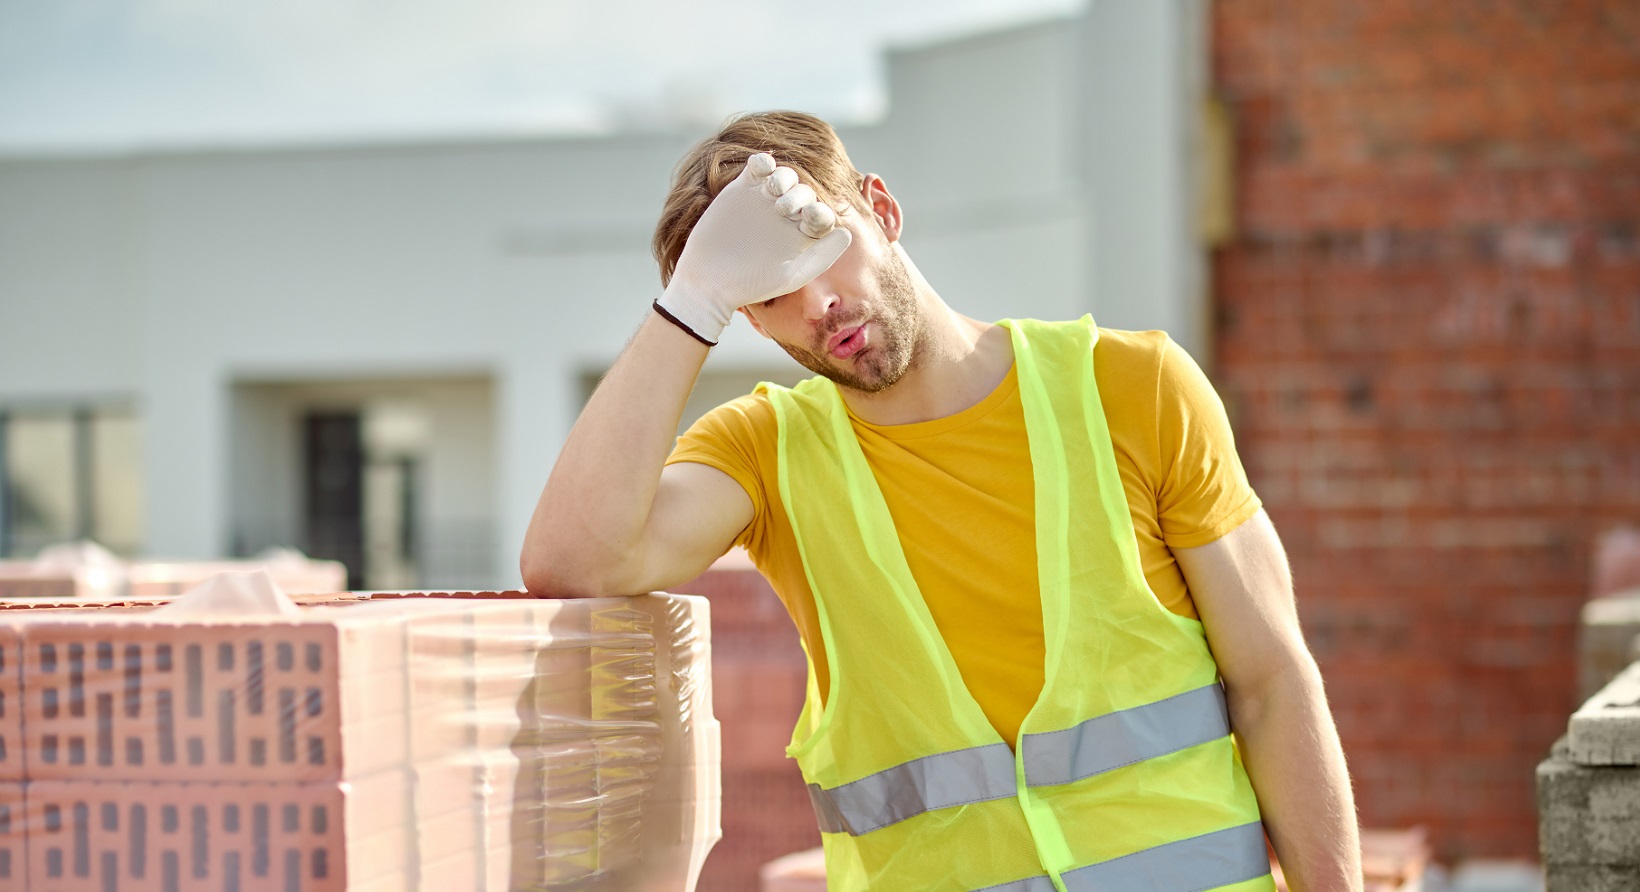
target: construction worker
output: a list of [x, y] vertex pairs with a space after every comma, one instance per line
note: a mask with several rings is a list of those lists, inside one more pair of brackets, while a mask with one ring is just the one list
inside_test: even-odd
[[[903, 210], [880, 176], [857, 173], [832, 128], [813, 116], [782, 112], [738, 117], [683, 158], [653, 239], [665, 291], [576, 421], [528, 528], [520, 565], [529, 590], [545, 596], [603, 596], [664, 589], [695, 577], [734, 544], [743, 545], [792, 613], [810, 662], [808, 698], [789, 747], [807, 779], [825, 845], [830, 890], [1272, 890], [1266, 832], [1295, 890], [1360, 890], [1359, 842], [1348, 775], [1317, 668], [1300, 634], [1285, 554], [1237, 460], [1223, 407], [1198, 368], [1166, 335], [1097, 329], [1092, 322], [976, 321], [949, 308], [903, 250]], [[682, 409], [708, 353], [736, 311], [818, 376], [790, 389], [768, 385], [712, 411], [675, 441]]]

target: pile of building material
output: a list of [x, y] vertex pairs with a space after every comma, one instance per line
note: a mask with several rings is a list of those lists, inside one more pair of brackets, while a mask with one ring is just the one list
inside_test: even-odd
[[347, 587], [346, 567], [338, 561], [312, 560], [291, 549], [273, 549], [251, 558], [207, 561], [125, 560], [90, 542], [55, 545], [29, 560], [0, 560], [0, 599], [76, 600], [102, 602], [132, 598], [146, 600], [178, 596], [220, 573], [266, 571], [283, 591], [289, 594], [342, 593]]
[[625, 889], [688, 892], [718, 831], [720, 741], [711, 710], [707, 605], [704, 599], [664, 595], [568, 601], [532, 599], [520, 593], [465, 593], [284, 599], [264, 576], [223, 577], [165, 606], [0, 610], [0, 888], [35, 890], [394, 890]]
[[1640, 888], [1640, 662], [1633, 663], [1592, 697], [1571, 717], [1567, 736], [1555, 744], [1549, 758], [1538, 766], [1537, 779], [1541, 853], [1549, 892], [1630, 892]]

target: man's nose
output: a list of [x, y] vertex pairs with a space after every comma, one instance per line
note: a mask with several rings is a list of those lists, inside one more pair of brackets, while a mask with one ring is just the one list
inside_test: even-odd
[[833, 290], [823, 284], [820, 280], [816, 280], [799, 289], [797, 295], [806, 321], [815, 322], [823, 320], [840, 301]]

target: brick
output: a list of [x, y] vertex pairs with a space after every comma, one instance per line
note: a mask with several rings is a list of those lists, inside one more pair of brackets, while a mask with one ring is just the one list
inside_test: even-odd
[[22, 642], [24, 749], [31, 779], [228, 780], [280, 779], [310, 782], [339, 780], [345, 769], [358, 775], [405, 760], [403, 682], [405, 659], [403, 619], [361, 606], [361, 613], [264, 624], [102, 622], [22, 616], [17, 626]]
[[[0, 623], [0, 677], [35, 699], [40, 734], [57, 731], [63, 757], [76, 736], [83, 763], [68, 778], [50, 778], [57, 764], [34, 758], [29, 784], [0, 781], [0, 889], [9, 849], [17, 871], [33, 870], [29, 888], [84, 888], [92, 880], [132, 889], [163, 888], [166, 853], [179, 865], [178, 888], [403, 889], [418, 875], [424, 888], [511, 888], [513, 884], [612, 882], [618, 888], [683, 889], [692, 884], [720, 830], [721, 736], [711, 710], [709, 613], [702, 599], [651, 596], [587, 601], [536, 600], [519, 593], [425, 593], [419, 597], [314, 597], [296, 620], [158, 623], [141, 608], [7, 610]], [[288, 842], [246, 827], [257, 806], [287, 802], [325, 809], [342, 840], [316, 840], [297, 856], [310, 882], [290, 887], [265, 853]], [[242, 756], [269, 733], [247, 703], [259, 668], [264, 710], [285, 686], [298, 692], [293, 728], [276, 731], [298, 741], [298, 766], [268, 773], [264, 784]], [[172, 742], [203, 738], [204, 759], [181, 779], [157, 770], [135, 777], [112, 746], [134, 736], [145, 753], [160, 724], [153, 703], [172, 701]], [[193, 837], [165, 837], [153, 829], [166, 802], [205, 829], [205, 849], [196, 854]], [[421, 746], [428, 759], [412, 760], [406, 745], [437, 712], [450, 719], [449, 750]], [[320, 763], [301, 765], [302, 740], [321, 741]], [[211, 711], [217, 690], [233, 692], [233, 713]], [[315, 716], [307, 711], [311, 689], [321, 691]], [[185, 714], [197, 690], [200, 714]]]
[[763, 866], [760, 871], [761, 892], [825, 892], [826, 887], [823, 849], [816, 848], [784, 856]]
[[136, 598], [174, 597], [183, 594], [219, 573], [266, 570], [280, 589], [288, 594], [316, 594], [346, 592], [346, 567], [338, 561], [313, 560], [297, 557], [276, 557], [268, 560], [177, 562], [135, 561], [125, 567], [126, 595]]
[[1640, 64], [1632, 44], [1633, 4], [1507, 5], [1480, 16], [1471, 5], [1392, 1], [1364, 6], [1236, 2], [1212, 6], [1214, 88], [1237, 113], [1237, 236], [1213, 255], [1216, 379], [1226, 395], [1244, 465], [1289, 548], [1306, 632], [1321, 658], [1353, 770], [1375, 779], [1357, 787], [1362, 814], [1426, 818], [1443, 858], [1529, 856], [1535, 816], [1522, 773], [1564, 729], [1578, 686], [1577, 612], [1591, 591], [1586, 559], [1599, 531], [1640, 516], [1640, 399], [1633, 384], [1640, 372], [1640, 120], [1619, 111], [1634, 107]]
[[91, 888], [115, 888], [137, 892], [237, 888], [251, 892], [300, 888], [314, 892], [347, 889], [351, 872], [366, 881], [390, 869], [381, 865], [405, 864], [402, 821], [407, 812], [402, 778], [383, 777], [383, 782], [353, 785], [161, 783], [33, 782], [27, 787], [28, 888], [34, 892], [66, 892]]
[[103, 567], [78, 567], [45, 565], [32, 561], [0, 560], [0, 599], [59, 601], [107, 599], [123, 595], [123, 581], [119, 575]]
[[27, 864], [25, 800], [23, 782], [9, 781], [0, 781], [0, 888], [11, 890], [21, 888], [26, 879]]

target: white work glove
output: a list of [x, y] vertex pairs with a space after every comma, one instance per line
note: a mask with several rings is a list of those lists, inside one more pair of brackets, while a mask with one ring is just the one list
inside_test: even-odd
[[662, 297], [655, 302], [657, 309], [707, 343], [714, 345], [738, 308], [798, 290], [829, 268], [851, 243], [851, 232], [836, 225], [836, 215], [790, 168], [778, 167], [771, 154], [752, 154], [740, 175], [717, 195], [692, 230]]

